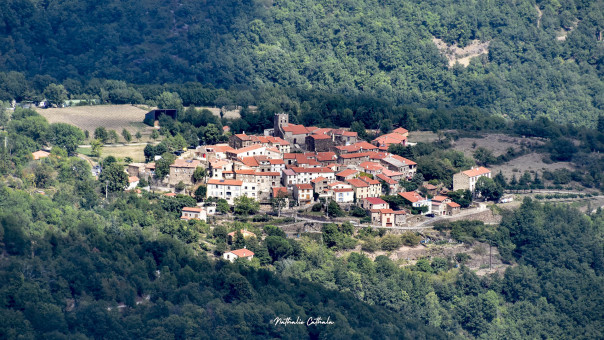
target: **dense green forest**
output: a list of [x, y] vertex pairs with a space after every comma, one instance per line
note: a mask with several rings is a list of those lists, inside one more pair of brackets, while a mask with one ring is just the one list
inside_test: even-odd
[[[264, 338], [445, 338], [524, 339], [528, 338], [585, 339], [602, 338], [604, 314], [603, 250], [604, 213], [601, 209], [586, 215], [566, 205], [541, 204], [527, 199], [516, 211], [504, 211], [500, 226], [464, 221], [437, 225], [443, 236], [463, 243], [487, 242], [498, 248], [503, 261], [511, 266], [503, 273], [479, 277], [464, 265], [468, 254], [420, 259], [416, 264], [402, 267], [385, 256], [368, 257], [378, 249], [390, 251], [403, 244], [416, 245], [421, 238], [415, 234], [392, 235], [383, 230], [364, 229], [356, 232], [350, 223], [325, 225], [321, 236], [304, 235], [298, 240], [287, 238], [281, 228], [244, 219], [213, 228], [200, 221], [180, 221], [180, 209], [196, 203], [194, 198], [186, 196], [167, 197], [151, 193], [122, 192], [124, 185], [110, 186], [107, 200], [102, 185], [92, 179], [88, 163], [69, 155], [65, 147], [82, 136], [80, 131], [48, 123], [33, 111], [17, 110], [5, 133], [20, 143], [18, 148], [0, 146], [0, 334], [7, 338], [97, 338]], [[335, 327], [272, 326], [272, 318], [287, 317], [331, 316]], [[229, 264], [210, 258], [244, 246], [256, 253], [254, 260]], [[52, 156], [33, 162], [29, 153], [42, 143], [54, 144]], [[232, 244], [227, 243], [227, 233], [243, 228], [253, 231], [258, 237], [245, 240], [237, 234]], [[115, 159], [103, 159], [106, 170], [111, 172]], [[338, 254], [361, 244], [363, 252]]]
[[[247, 90], [292, 89], [375, 97], [391, 101], [396, 105], [416, 105], [429, 108], [476, 107], [488, 113], [505, 117], [531, 119], [543, 115], [557, 122], [593, 126], [604, 109], [603, 57], [604, 3], [600, 0], [555, 1], [467, 1], [455, 2], [433, 1], [297, 1], [283, 0], [225, 1], [157, 0], [135, 1], [66, 1], [7, 0], [0, 4], [0, 84], [0, 100], [33, 98], [40, 95], [50, 83], [63, 83], [70, 94], [77, 95], [99, 89], [99, 79], [115, 79], [138, 85], [194, 82], [223, 89]], [[490, 42], [488, 54], [475, 58], [468, 67], [456, 66], [449, 68], [447, 60], [432, 43], [433, 36], [463, 48], [474, 40]], [[115, 101], [133, 99], [129, 90], [121, 87]], [[567, 36], [564, 40], [556, 39], [563, 33]]]

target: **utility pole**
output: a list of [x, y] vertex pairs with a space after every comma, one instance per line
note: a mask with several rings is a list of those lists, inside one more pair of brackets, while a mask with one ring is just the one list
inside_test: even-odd
[[106, 184], [105, 197], [107, 201], [108, 193], [108, 183], [106, 180]]
[[489, 268], [491, 271], [492, 267], [492, 247], [491, 240], [489, 240]]

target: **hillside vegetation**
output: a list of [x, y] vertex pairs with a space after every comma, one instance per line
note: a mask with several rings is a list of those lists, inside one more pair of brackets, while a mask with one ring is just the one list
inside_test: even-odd
[[[528, 119], [544, 115], [558, 122], [594, 126], [598, 116], [604, 112], [603, 48], [604, 4], [603, 0], [577, 1], [465, 1], [456, 2], [411, 0], [395, 1], [258, 0], [254, 1], [221, 0], [195, 1], [190, 0], [98, 1], [87, 0], [69, 1], [6, 0], [0, 4], [0, 70], [10, 73], [0, 74], [0, 99], [26, 98], [53, 82], [61, 82], [74, 94], [80, 93], [91, 77], [122, 80], [136, 84], [160, 84], [192, 81], [224, 88], [290, 88], [346, 94], [363, 94], [391, 100], [398, 104], [415, 104], [431, 108], [453, 106], [475, 106], [493, 114]], [[474, 41], [489, 42], [488, 53], [472, 58], [468, 67], [458, 65], [449, 69], [448, 61], [433, 42], [434, 37], [461, 48]], [[562, 29], [566, 35], [564, 40], [557, 39]]]
[[[349, 223], [324, 225], [322, 234], [304, 235], [299, 239], [288, 238], [280, 227], [242, 220], [221, 224], [180, 220], [182, 207], [196, 205], [196, 199], [183, 195], [171, 197], [149, 192], [123, 192], [128, 178], [113, 156], [103, 159], [104, 170], [99, 180], [93, 179], [88, 162], [71, 156], [84, 137], [82, 131], [63, 123], [50, 124], [34, 111], [17, 109], [1, 138], [8, 137], [7, 147], [0, 143], [0, 334], [6, 339], [100, 339], [271, 338], [314, 339], [331, 338], [378, 339], [406, 338], [513, 339], [598, 339], [603, 337], [603, 250], [604, 211], [600, 208], [586, 216], [570, 206], [538, 203], [527, 198], [516, 211], [504, 211], [500, 226], [474, 221], [441, 222], [436, 228], [442, 238], [470, 244], [487, 242], [498, 248], [502, 261], [510, 265], [504, 273], [479, 277], [465, 265], [475, 254], [458, 253], [454, 256], [422, 258], [412, 265], [404, 261], [394, 262], [387, 256], [370, 257], [376, 250], [393, 251], [402, 245], [417, 245], [421, 238], [413, 233], [397, 235], [370, 228], [357, 230]], [[422, 144], [408, 149], [417, 155], [433, 149], [432, 162], [426, 156], [418, 157], [419, 168], [439, 168], [465, 161], [462, 155], [446, 150], [436, 155], [436, 145]], [[271, 319], [294, 317], [330, 317], [336, 325], [316, 327], [274, 325]], [[247, 248], [256, 253], [251, 261], [239, 260], [233, 264], [215, 259], [229, 249]], [[33, 161], [31, 152], [48, 143], [54, 146], [48, 158]], [[246, 240], [240, 233], [229, 247], [227, 233], [244, 228], [257, 235]], [[556, 141], [552, 158], [568, 156]], [[169, 136], [161, 143], [183, 139]], [[351, 252], [359, 243], [363, 252]], [[216, 135], [208, 128], [206, 139]], [[555, 125], [544, 130], [555, 131]]]

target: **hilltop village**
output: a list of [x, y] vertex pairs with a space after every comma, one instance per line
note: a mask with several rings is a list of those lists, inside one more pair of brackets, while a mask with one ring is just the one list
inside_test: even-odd
[[408, 139], [409, 133], [405, 128], [399, 127], [368, 142], [359, 138], [356, 132], [341, 129], [310, 127], [290, 123], [287, 114], [275, 114], [273, 128], [264, 130], [264, 135], [232, 134], [227, 143], [199, 146], [181, 153], [169, 166], [169, 173], [160, 181], [155, 180], [155, 162], [129, 164], [125, 170], [129, 178], [129, 189], [135, 190], [141, 180], [149, 185], [146, 190], [165, 191], [165, 195], [173, 196], [180, 194], [195, 195], [199, 201], [198, 206], [182, 208], [182, 219], [198, 219], [206, 221], [218, 211], [229, 212], [224, 208], [216, 210], [216, 206], [233, 206], [244, 197], [258, 203], [258, 211], [280, 214], [295, 211], [323, 212], [328, 217], [342, 217], [346, 211], [360, 218], [359, 222], [383, 228], [410, 227], [430, 217], [457, 215], [462, 206], [447, 194], [452, 190], [456, 192], [468, 190], [471, 198], [480, 177], [492, 178], [490, 170], [484, 167], [472, 168], [454, 175], [452, 189], [438, 183], [420, 182], [413, 191], [405, 184], [417, 179], [417, 165], [414, 161], [388, 152], [390, 145], [414, 145]]

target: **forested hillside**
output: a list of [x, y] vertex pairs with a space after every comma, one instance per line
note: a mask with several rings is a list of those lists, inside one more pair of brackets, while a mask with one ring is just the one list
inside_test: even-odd
[[[317, 0], [195, 1], [191, 0], [97, 1], [88, 0], [68, 1], [7, 0], [0, 3], [0, 70], [21, 72], [0, 74], [0, 99], [26, 98], [39, 88], [54, 82], [64, 83], [73, 93], [92, 77], [123, 80], [136, 84], [156, 84], [192, 81], [224, 88], [256, 89], [269, 87], [307, 89], [346, 94], [362, 94], [392, 100], [397, 104], [414, 104], [431, 108], [465, 105], [479, 107], [490, 113], [516, 118], [533, 118], [543, 114], [558, 122], [594, 126], [598, 116], [604, 112], [604, 41], [604, 4], [603, 0], [549, 1], [463, 1], [459, 2], [407, 0], [397, 1], [331, 1]], [[431, 41], [435, 37], [462, 48], [474, 40], [490, 43], [488, 53], [474, 58], [467, 68], [459, 65], [449, 68], [447, 60]]]
[[[507, 267], [506, 272], [479, 277], [464, 264], [473, 254], [459, 253], [454, 256], [421, 258], [414, 264], [395, 262], [387, 256], [368, 257], [378, 249], [392, 251], [405, 242], [419, 244], [419, 236], [413, 233], [397, 235], [370, 228], [356, 230], [350, 223], [324, 225], [322, 234], [304, 235], [298, 240], [287, 237], [279, 227], [243, 219], [224, 225], [210, 225], [199, 220], [180, 220], [181, 207], [195, 205], [195, 199], [181, 194], [173, 197], [147, 192], [123, 192], [111, 174], [124, 173], [114, 157], [105, 157], [100, 182], [93, 179], [88, 162], [68, 154], [67, 150], [82, 141], [82, 131], [64, 124], [50, 124], [34, 111], [17, 109], [1, 138], [10, 137], [10, 144], [0, 144], [0, 334], [7, 339], [78, 339], [293, 338], [390, 339], [394, 338], [565, 339], [602, 339], [604, 313], [603, 250], [604, 212], [601, 208], [586, 215], [567, 205], [540, 204], [527, 198], [516, 211], [504, 211], [501, 225], [486, 225], [481, 222], [462, 221], [438, 224], [435, 229], [459, 243], [490, 243], [498, 249]], [[227, 233], [245, 228], [259, 237], [235, 237], [230, 250], [246, 247], [255, 253], [253, 261], [239, 260], [233, 264], [211, 258], [228, 250]], [[332, 317], [335, 327], [272, 326], [271, 319], [285, 317]], [[30, 153], [46, 143], [54, 146], [48, 158], [33, 161]], [[416, 146], [409, 152], [419, 152], [430, 145]], [[349, 252], [360, 242], [363, 252]], [[105, 187], [105, 178], [113, 184]]]

